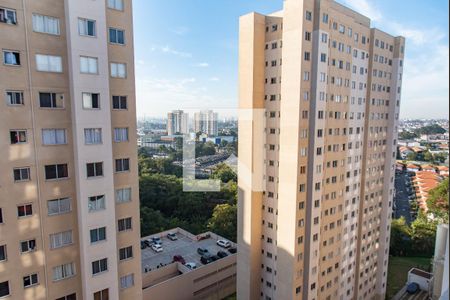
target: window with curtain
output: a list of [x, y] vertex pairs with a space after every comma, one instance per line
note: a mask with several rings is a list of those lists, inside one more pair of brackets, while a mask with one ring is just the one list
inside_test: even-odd
[[108, 7], [112, 9], [123, 11], [124, 7], [124, 5], [123, 0], [108, 0]]
[[102, 129], [100, 128], [89, 128], [84, 130], [85, 134], [85, 144], [89, 145], [100, 144], [102, 143]]
[[125, 289], [134, 286], [134, 274], [129, 274], [131, 275], [127, 275], [120, 278], [120, 284], [122, 289]]
[[51, 249], [55, 249], [70, 245], [73, 243], [72, 232], [71, 230], [67, 231], [53, 234], [50, 235], [50, 247]]
[[96, 36], [96, 21], [87, 19], [79, 18], [78, 20], [78, 24], [79, 34], [83, 36], [89, 36], [93, 37]]
[[124, 189], [120, 189], [116, 190], [116, 202], [119, 203], [123, 203], [130, 202], [131, 200], [131, 188], [122, 188]]
[[98, 74], [98, 58], [92, 57], [81, 56], [80, 59], [80, 71], [81, 73], [92, 74]]
[[36, 56], [36, 60], [37, 70], [43, 72], [52, 72], [61, 73], [62, 71], [62, 58], [59, 56], [37, 54]]
[[120, 63], [111, 63], [111, 77], [116, 78], [126, 78], [127, 74], [126, 73], [126, 64]]
[[58, 215], [72, 211], [71, 210], [71, 202], [70, 198], [63, 198], [59, 199], [49, 200], [47, 204], [48, 208], [48, 215], [51, 216]]
[[106, 206], [105, 195], [100, 195], [102, 196], [95, 196], [89, 197], [88, 202], [88, 208], [89, 212], [94, 212], [106, 209]]
[[59, 35], [60, 33], [60, 28], [59, 19], [53, 17], [36, 14], [33, 14], [32, 20], [33, 22], [33, 30], [36, 32], [45, 33], [55, 35]]
[[88, 109], [99, 109], [100, 107], [100, 94], [92, 93], [84, 93], [82, 94], [83, 108]]
[[74, 263], [69, 263], [67, 264], [61, 265], [53, 268], [53, 281], [56, 281], [71, 277], [75, 275], [75, 268]]
[[67, 144], [66, 134], [66, 130], [64, 129], [43, 129], [42, 132], [42, 140], [44, 145], [62, 145]]
[[9, 65], [18, 66], [20, 65], [20, 53], [16, 51], [12, 51], [4, 50], [3, 53], [3, 61], [5, 65]]
[[117, 142], [127, 142], [128, 140], [128, 128], [115, 128], [114, 131], [114, 141]]

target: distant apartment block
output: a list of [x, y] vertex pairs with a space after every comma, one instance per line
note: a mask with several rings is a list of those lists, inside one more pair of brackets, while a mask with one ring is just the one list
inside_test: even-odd
[[181, 110], [178, 110], [168, 113], [167, 128], [168, 135], [183, 134], [188, 134], [189, 132], [189, 116], [188, 114]]
[[210, 110], [206, 111], [202, 111], [194, 114], [194, 125], [195, 133], [201, 133], [206, 134], [209, 136], [217, 136], [218, 134], [218, 114]]
[[30, 1], [0, 0], [0, 35], [1, 39], [0, 88], [0, 233], [0, 299], [142, 299], [139, 238], [140, 234], [136, 139], [136, 121], [132, 8], [132, 0], [114, 0], [101, 1], [83, 0], [48, 0]]
[[239, 123], [239, 185], [237, 299], [287, 300], [292, 299], [315, 300], [356, 299], [385, 299], [389, 249], [390, 227], [394, 189], [395, 164], [405, 41], [403, 37], [395, 37], [372, 27], [368, 18], [331, 0], [286, 0], [282, 11], [267, 16], [254, 13], [243, 16], [240, 21], [240, 43], [239, 65], [241, 117]]

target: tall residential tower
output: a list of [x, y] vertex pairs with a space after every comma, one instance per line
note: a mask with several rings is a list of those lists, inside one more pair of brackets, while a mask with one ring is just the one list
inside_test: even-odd
[[238, 259], [237, 289], [239, 299], [289, 300], [384, 299], [387, 274], [390, 226], [394, 188], [394, 174], [405, 40], [372, 28], [368, 18], [332, 0], [285, 0], [283, 10], [267, 16], [253, 13], [242, 17], [240, 21], [240, 44], [239, 67], [240, 85], [239, 164]]
[[168, 135], [183, 134], [188, 134], [189, 132], [189, 115], [183, 111], [181, 110], [176, 110], [168, 113], [167, 129]]
[[199, 112], [194, 114], [194, 127], [195, 133], [199, 133], [200, 132], [204, 134], [206, 134], [210, 136], [217, 136], [218, 134], [218, 113], [216, 113], [210, 110], [206, 110], [208, 111], [201, 111]]
[[132, 0], [0, 0], [0, 37], [1, 41], [0, 86], [0, 230], [0, 298], [9, 295], [14, 299], [137, 299], [142, 297], [140, 262], [140, 237], [136, 139], [136, 120], [132, 12]]

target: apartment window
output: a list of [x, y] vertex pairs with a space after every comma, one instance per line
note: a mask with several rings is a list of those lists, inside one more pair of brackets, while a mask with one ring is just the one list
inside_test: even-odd
[[306, 30], [305, 35], [305, 40], [307, 41], [311, 41], [311, 32], [307, 32]]
[[6, 261], [7, 259], [6, 245], [0, 245], [0, 262], [2, 261]]
[[72, 244], [73, 242], [72, 231], [70, 230], [68, 231], [52, 234], [50, 236], [50, 249], [55, 249], [64, 247]]
[[21, 253], [25, 253], [34, 251], [36, 248], [36, 240], [34, 239], [29, 240], [20, 242], [20, 245]]
[[106, 227], [100, 227], [102, 228], [98, 228], [90, 230], [90, 241], [91, 243], [95, 243], [106, 240]]
[[321, 53], [321, 62], [326, 62], [327, 60], [327, 55], [323, 53]]
[[37, 54], [36, 57], [36, 62], [37, 70], [43, 72], [51, 72], [60, 73], [63, 71], [62, 66], [62, 58], [59, 56]]
[[96, 36], [96, 21], [87, 19], [79, 18], [78, 20], [78, 24], [79, 34], [83, 36], [87, 36], [94, 37]]
[[131, 200], [131, 188], [123, 188], [125, 189], [120, 189], [116, 190], [116, 202], [119, 203], [123, 203], [130, 202]]
[[16, 11], [12, 9], [5, 8], [1, 8], [0, 6], [0, 23], [4, 23], [13, 25], [17, 24], [17, 18]]
[[61, 297], [56, 299], [57, 300], [76, 300], [76, 293], [72, 293], [72, 294]]
[[7, 281], [3, 282], [0, 282], [0, 297], [5, 297], [10, 295], [9, 284], [9, 282]]
[[125, 260], [129, 259], [133, 257], [133, 250], [132, 246], [128, 246], [130, 247], [127, 247], [119, 249], [119, 259], [121, 260]]
[[100, 103], [99, 98], [100, 100], [100, 94], [96, 93], [84, 93], [82, 94], [83, 108], [86, 109], [100, 109]]
[[125, 172], [130, 171], [130, 165], [128, 157], [127, 159], [116, 159], [115, 162], [115, 171], [118, 172]]
[[75, 275], [75, 268], [74, 263], [70, 263], [58, 266], [57, 266], [53, 268], [53, 281], [56, 281], [65, 279], [71, 277]]
[[31, 180], [30, 172], [30, 168], [17, 168], [13, 170], [14, 180], [16, 182], [24, 181], [28, 181]]
[[67, 144], [66, 134], [66, 130], [64, 129], [43, 129], [42, 132], [42, 143], [45, 145], [62, 145]]
[[118, 222], [118, 231], [120, 232], [125, 231], [132, 230], [132, 219], [130, 216], [129, 218], [119, 219]]
[[[108, 270], [107, 258], [106, 258], [92, 262], [92, 274], [95, 275], [105, 272]], [[95, 300], [95, 297], [94, 298]]]
[[125, 34], [124, 30], [114, 28], [110, 28], [109, 31], [109, 35], [110, 43], [122, 45], [126, 44], [125, 43]]
[[60, 28], [59, 19], [53, 17], [35, 14], [34, 13], [32, 17], [33, 25], [33, 30], [36, 32], [49, 34], [54, 35], [59, 35], [60, 33]]
[[[123, 11], [124, 7], [124, 3], [123, 0], [108, 0], [108, 7], [112, 9]], [[97, 300], [96, 298], [95, 300]]]
[[64, 106], [64, 96], [61, 94], [42, 92], [40, 92], [39, 95], [40, 107], [43, 108], [63, 108]]
[[32, 204], [28, 204], [26, 205], [21, 205], [17, 207], [17, 214], [19, 218], [28, 217], [33, 215], [33, 213]]
[[30, 287], [36, 285], [38, 285], [38, 274], [33, 274], [23, 277], [23, 284], [24, 288]]
[[86, 164], [87, 176], [88, 178], [95, 177], [103, 176], [103, 162], [98, 162], [94, 163], [90, 163]]
[[113, 109], [120, 110], [126, 110], [127, 108], [127, 97], [125, 96], [114, 96], [112, 97], [113, 101]]
[[131, 275], [127, 275], [120, 278], [120, 285], [121, 289], [125, 289], [134, 286], [134, 274], [129, 274]]
[[94, 212], [106, 209], [106, 206], [105, 195], [101, 195], [99, 196], [95, 196], [89, 197], [88, 202], [88, 206], [89, 212]]
[[24, 105], [24, 97], [23, 92], [15, 91], [7, 91], [6, 94], [7, 104], [11, 106], [22, 105]]
[[[105, 289], [101, 291], [99, 291], [94, 293], [94, 300], [109, 300], [109, 289]], [[112, 0], [108, 0], [110, 1]]]
[[114, 141], [117, 142], [126, 142], [129, 140], [128, 137], [128, 128], [115, 128], [114, 131]]
[[80, 56], [80, 72], [86, 74], [98, 74], [98, 58], [94, 57], [92, 57]]
[[6, 65], [16, 66], [20, 66], [20, 53], [17, 51], [3, 50], [3, 63]]
[[58, 215], [66, 213], [71, 211], [71, 199], [69, 198], [62, 198], [60, 199], [50, 200], [47, 202], [48, 214], [50, 216]]
[[102, 129], [100, 128], [87, 128], [89, 129], [84, 129], [85, 140], [85, 144], [87, 145], [102, 144]]
[[45, 176], [46, 180], [50, 180], [68, 178], [68, 168], [67, 164], [58, 164], [56, 165], [49, 165], [45, 166]]
[[110, 68], [111, 66], [111, 77], [116, 78], [126, 78], [127, 75], [126, 70], [126, 64], [120, 63], [111, 63]]
[[306, 20], [311, 21], [312, 19], [312, 12], [308, 11], [306, 11], [305, 18], [306, 16]]
[[10, 140], [11, 144], [19, 144], [26, 143], [27, 141], [27, 131], [25, 130], [11, 130], [10, 133]]
[[310, 61], [311, 54], [309, 53], [311, 52], [305, 52], [304, 55], [304, 60], [306, 61]]

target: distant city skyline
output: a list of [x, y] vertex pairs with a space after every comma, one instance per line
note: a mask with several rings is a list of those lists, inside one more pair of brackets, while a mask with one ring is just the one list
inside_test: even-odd
[[[236, 115], [238, 80], [237, 76], [238, 58], [238, 17], [252, 11], [268, 13], [282, 8], [282, 0], [270, 1], [249, 0], [236, 2], [231, 5], [227, 0], [203, 1], [197, 5], [184, 0], [161, 1], [134, 0], [134, 9], [136, 64], [137, 110], [138, 117], [165, 117], [168, 111], [179, 109], [190, 109], [197, 110], [223, 108], [229, 109], [230, 116]], [[406, 50], [403, 101], [400, 118], [448, 118], [449, 81], [448, 12], [448, 2], [443, 0], [429, 2], [400, 0], [394, 2], [386, 0], [338, 0], [340, 2], [373, 19], [372, 27], [377, 27], [396, 35], [403, 35], [406, 39]]]

